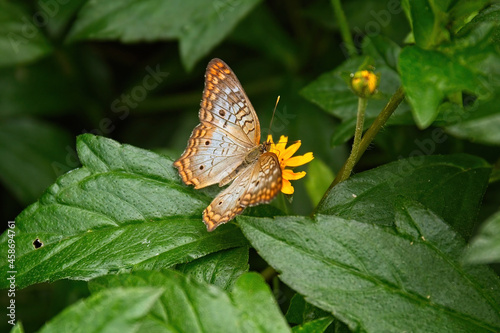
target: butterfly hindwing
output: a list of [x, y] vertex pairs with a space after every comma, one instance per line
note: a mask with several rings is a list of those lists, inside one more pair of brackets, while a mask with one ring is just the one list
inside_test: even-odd
[[225, 223], [232, 219], [237, 215], [241, 214], [246, 207], [269, 202], [279, 193], [282, 185], [282, 178], [280, 166], [277, 156], [273, 153], [268, 152], [262, 154], [255, 162], [251, 164], [236, 177], [231, 185], [218, 195], [205, 210], [203, 213], [203, 220], [207, 226], [208, 231], [211, 231], [221, 224]]

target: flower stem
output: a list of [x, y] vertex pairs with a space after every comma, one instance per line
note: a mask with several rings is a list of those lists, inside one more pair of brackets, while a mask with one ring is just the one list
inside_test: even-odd
[[[328, 194], [333, 187], [340, 182], [348, 178], [353, 167], [359, 160], [380, 130], [386, 123], [390, 116], [392, 115], [404, 98], [404, 92], [402, 87], [399, 87], [389, 101], [362, 138], [352, 166], [349, 170], [348, 168], [349, 158], [337, 174], [334, 180], [331, 184], [314, 210], [313, 215], [315, 214], [318, 208], [322, 206], [328, 195]], [[358, 106], [358, 112], [359, 110], [359, 104]], [[350, 157], [353, 155], [352, 152]]]
[[347, 21], [345, 14], [342, 8], [340, 0], [331, 0], [331, 2], [335, 16], [339, 25], [341, 35], [349, 56], [350, 57], [357, 55], [356, 47], [355, 47], [354, 43]]
[[364, 123], [366, 106], [367, 106], [367, 98], [359, 97], [358, 102], [357, 120], [356, 125], [353, 144], [351, 152], [345, 164], [345, 168], [343, 173], [336, 175], [341, 177], [340, 181], [346, 180], [350, 175], [358, 158], [359, 152]]

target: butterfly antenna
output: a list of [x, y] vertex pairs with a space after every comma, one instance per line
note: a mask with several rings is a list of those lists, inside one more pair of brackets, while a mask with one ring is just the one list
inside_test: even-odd
[[269, 127], [268, 132], [268, 137], [271, 133], [272, 123], [273, 123], [275, 112], [280, 99], [280, 96], [278, 96], [277, 99], [273, 112]]

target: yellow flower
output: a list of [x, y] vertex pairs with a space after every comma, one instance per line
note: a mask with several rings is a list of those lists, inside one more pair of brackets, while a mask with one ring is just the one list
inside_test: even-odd
[[275, 144], [272, 139], [272, 135], [268, 135], [267, 142], [270, 144], [269, 151], [275, 153], [279, 160], [283, 178], [281, 191], [286, 194], [294, 194], [294, 189], [289, 180], [297, 180], [302, 178], [306, 175], [305, 171], [295, 173], [290, 169], [286, 169], [286, 167], [295, 167], [300, 166], [309, 162], [313, 159], [313, 153], [309, 152], [301, 156], [291, 156], [298, 150], [301, 145], [301, 141], [300, 140], [285, 148], [285, 147], [289, 138], [285, 136], [281, 136], [279, 142]]

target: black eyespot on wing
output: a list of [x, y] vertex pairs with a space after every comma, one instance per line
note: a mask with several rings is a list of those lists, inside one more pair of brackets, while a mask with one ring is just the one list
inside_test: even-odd
[[198, 168], [201, 170], [205, 169], [204, 168], [204, 166], [202, 165]]
[[209, 145], [210, 143], [210, 142], [208, 139], [206, 142], [205, 140], [205, 145]]
[[219, 109], [219, 115], [223, 117], [225, 116], [225, 111], [221, 109], [220, 111]]

